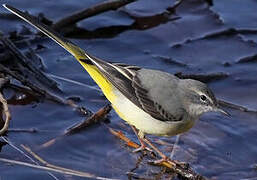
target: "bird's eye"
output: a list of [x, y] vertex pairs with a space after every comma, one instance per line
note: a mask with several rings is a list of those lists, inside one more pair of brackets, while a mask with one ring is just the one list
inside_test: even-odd
[[205, 102], [207, 99], [208, 98], [204, 95], [202, 95], [201, 94], [200, 99]]

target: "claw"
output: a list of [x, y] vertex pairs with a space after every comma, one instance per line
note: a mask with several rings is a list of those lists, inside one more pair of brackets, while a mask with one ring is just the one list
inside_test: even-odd
[[175, 163], [180, 166], [185, 168], [186, 169], [190, 168], [189, 167], [189, 163], [185, 162], [181, 162], [176, 160], [174, 160]]
[[134, 151], [133, 149], [133, 153], [135, 153], [143, 151], [147, 148], [146, 147], [145, 145], [141, 145], [140, 147], [135, 149]]
[[163, 157], [165, 158], [157, 159], [159, 160], [149, 161], [149, 163], [156, 164], [156, 165], [160, 164], [164, 162], [170, 162], [171, 160], [167, 157]]
[[166, 162], [170, 164], [175, 167], [176, 166], [176, 162], [175, 162], [171, 160], [167, 157], [163, 157], [163, 158], [156, 160], [152, 161], [148, 161], [148, 163], [156, 165], [159, 165], [163, 163], [164, 162]]
[[140, 147], [135, 149], [134, 151], [133, 149], [133, 153], [135, 153], [140, 152], [145, 150], [151, 152], [152, 154], [153, 151], [148, 147], [144, 144], [140, 144], [142, 145]]

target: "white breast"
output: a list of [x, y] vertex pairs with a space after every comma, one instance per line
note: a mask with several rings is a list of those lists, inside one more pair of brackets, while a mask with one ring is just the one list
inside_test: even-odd
[[128, 99], [116, 89], [115, 94], [120, 98], [116, 98], [115, 102], [111, 102], [115, 110], [120, 117], [130, 124], [134, 126], [141, 131], [145, 133], [150, 134], [164, 136], [169, 136], [176, 135], [180, 133], [182, 133], [190, 129], [194, 124], [195, 120], [187, 118], [181, 121], [173, 122], [175, 121], [161, 121], [154, 118], [138, 107]]

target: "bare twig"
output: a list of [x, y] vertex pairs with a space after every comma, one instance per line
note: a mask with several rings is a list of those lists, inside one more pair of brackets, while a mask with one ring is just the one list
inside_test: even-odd
[[12, 132], [25, 133], [36, 133], [39, 131], [37, 129], [33, 128], [26, 129], [16, 128], [9, 128], [8, 132]]
[[[78, 106], [76, 103], [71, 100], [66, 100], [51, 93], [41, 87], [42, 85], [46, 85], [47, 87], [55, 90], [59, 92], [60, 92], [59, 88], [57, 86], [56, 82], [46, 76], [32, 63], [33, 61], [28, 58], [21, 52], [19, 50], [9, 39], [0, 34], [0, 39], [5, 47], [9, 50], [8, 52], [12, 54], [12, 59], [19, 68], [19, 70], [24, 71], [24, 74], [19, 72], [13, 71], [9, 68], [6, 67], [2, 64], [0, 64], [0, 72], [9, 75], [15, 79], [16, 79], [22, 83], [23, 85], [29, 87], [32, 91], [28, 94], [32, 94], [36, 97], [42, 97], [57, 103], [68, 105], [74, 108], [79, 112], [84, 115], [88, 115], [92, 113], [91, 112], [83, 107]], [[26, 73], [30, 75], [29, 78], [26, 78]], [[36, 82], [37, 83], [32, 82], [31, 78], [32, 80], [33, 78]], [[20, 89], [26, 89], [20, 87]], [[30, 91], [28, 88], [26, 91]], [[33, 55], [31, 57], [35, 56], [37, 55]], [[32, 54], [35, 52], [31, 52]]]
[[3, 162], [13, 164], [20, 165], [33, 168], [49, 171], [56, 172], [69, 175], [73, 175], [76, 176], [89, 178], [101, 180], [114, 180], [116, 179], [112, 179], [103, 177], [96, 176], [92, 174], [84, 172], [72, 170], [67, 168], [63, 168], [63, 170], [54, 168], [53, 167], [49, 167], [37, 165], [25, 162], [13, 160], [8, 159], [4, 158], [0, 158], [0, 161]]
[[64, 18], [60, 20], [53, 25], [52, 26], [54, 30], [58, 31], [64, 27], [69, 25], [77, 23], [77, 22], [89, 17], [105, 12], [111, 10], [115, 10], [119, 8], [135, 1], [136, 0], [107, 0], [109, 1], [105, 1], [94, 6], [89, 8], [87, 8], [78, 12]]
[[19, 74], [15, 72], [10, 70], [1, 64], [0, 65], [0, 72], [4, 73], [8, 75], [9, 75], [15, 79], [16, 79], [22, 83], [23, 85], [27, 86], [35, 92], [35, 93], [44, 97], [47, 99], [48, 99], [61, 104], [65, 104], [65, 102], [63, 102], [63, 100], [58, 97], [51, 94], [35, 85], [33, 83], [26, 79], [22, 76]]
[[[57, 83], [43, 74], [38, 68], [37, 69], [33, 63], [33, 61], [26, 57], [8, 38], [1, 36], [0, 35], [0, 39], [4, 45], [10, 52], [13, 56], [13, 61], [17, 59], [17, 61], [15, 61], [16, 64], [22, 66], [19, 68], [23, 68], [28, 70], [27, 72], [31, 74], [31, 77], [35, 77], [36, 80], [42, 84], [43, 84], [52, 89], [60, 91], [61, 90], [57, 87]], [[31, 52], [32, 54], [32, 49]], [[35, 55], [34, 57], [36, 57]]]
[[[1, 116], [4, 117], [5, 117], [4, 124], [2, 128], [1, 126], [0, 132], [0, 136], [4, 135], [7, 132], [11, 118], [11, 116], [10, 112], [8, 108], [7, 102], [3, 96], [1, 92], [0, 91], [0, 96], [1, 110]], [[0, 90], [1, 90], [4, 85], [8, 82], [9, 82], [9, 79], [5, 78], [1, 78], [0, 81]], [[2, 122], [2, 119], [1, 120]]]
[[102, 92], [101, 89], [95, 86], [82, 83], [74, 80], [59, 76], [53, 74], [49, 74], [48, 72], [48, 76], [52, 77], [52, 78], [67, 82], [73, 84], [81, 86], [87, 88], [100, 92]]
[[[74, 108], [79, 112], [84, 115], [92, 114], [91, 113], [91, 112], [83, 107], [81, 107], [76, 104], [71, 100], [67, 100], [63, 99], [62, 98], [52, 94], [45, 90], [34, 84], [30, 81], [24, 78], [24, 77], [17, 73], [12, 71], [0, 64], [0, 72], [2, 72], [9, 75], [15, 79], [16, 79], [22, 83], [24, 85], [30, 88], [30, 89], [20, 87], [20, 89], [25, 90], [31, 94], [32, 94], [37, 97], [42, 97], [48, 100], [61, 104], [68, 105]], [[15, 87], [16, 89], [20, 86], [15, 85], [11, 85], [11, 87]]]
[[1, 92], [0, 94], [0, 101], [2, 104], [2, 109], [3, 107], [2, 112], [2, 116], [6, 117], [5, 118], [5, 123], [1, 130], [0, 131], [0, 136], [4, 135], [7, 131], [8, 129], [11, 118], [11, 115], [9, 111], [7, 103], [2, 94]]
[[[121, 10], [134, 20], [134, 23], [127, 25], [121, 25], [106, 27], [98, 28], [92, 31], [77, 27], [73, 26], [69, 26], [79, 21], [92, 16], [111, 10], [115, 10], [126, 5], [133, 2], [137, 0], [108, 0], [104, 2], [96, 5], [92, 7], [86, 8], [86, 9], [73, 14], [60, 20], [51, 26], [55, 31], [60, 31], [65, 35], [72, 37], [77, 37], [81, 37], [89, 39], [96, 38], [112, 38], [125, 31], [133, 29], [139, 30], [152, 28], [165, 23], [179, 19], [181, 18], [177, 16], [171, 17], [175, 12], [176, 8], [181, 4], [182, 4], [183, 0], [178, 0], [172, 5], [168, 7], [162, 12], [158, 13], [154, 15], [146, 16], [138, 16], [135, 14], [126, 11], [125, 8]], [[34, 38], [28, 41], [34, 41]]]
[[63, 137], [62, 135], [57, 137], [56, 137], [46, 142], [41, 145], [40, 145], [39, 149], [40, 149], [43, 148], [41, 149], [46, 148], [52, 146], [54, 143], [55, 145], [55, 142]]
[[100, 123], [105, 120], [105, 118], [112, 108], [109, 104], [104, 107], [100, 109], [95, 113], [88, 118], [83, 121], [83, 122], [77, 124], [66, 130], [67, 131], [63, 134], [48, 141], [40, 146], [40, 147], [44, 148], [48, 147], [52, 145], [58, 140], [62, 138], [62, 137], [66, 135], [70, 135], [76, 133], [89, 127], [97, 123]]
[[65, 135], [68, 135], [73, 134], [80, 131], [85, 129], [85, 128], [89, 127], [94, 124], [102, 122], [104, 120], [105, 120], [106, 115], [110, 112], [112, 108], [110, 104], [109, 104], [104, 107], [98, 110], [97, 112], [92, 115], [87, 119], [86, 119], [82, 122], [66, 130]]
[[[7, 87], [8, 87], [15, 90], [29, 95], [39, 99], [43, 97], [44, 98], [51, 101], [61, 104], [66, 105], [68, 105], [73, 108], [82, 115], [87, 116], [93, 113], [89, 110], [81, 106], [78, 106], [73, 100], [69, 99], [67, 100], [60, 97], [52, 94], [47, 91], [46, 91], [35, 85], [29, 81], [18, 75], [17, 79], [15, 75], [17, 75], [16, 74], [6, 68], [6, 69], [12, 76], [12, 72], [13, 74], [15, 79], [22, 80], [21, 83], [24, 83], [25, 81], [25, 85], [27, 84], [27, 86], [31, 88], [32, 89], [30, 89], [26, 87], [22, 87], [15, 84], [8, 84]], [[0, 66], [0, 72], [1, 70], [1, 64]], [[3, 72], [5, 72], [4, 70]], [[28, 84], [26, 83], [28, 82]]]
[[[7, 78], [0, 78], [0, 90], [1, 90], [3, 86], [7, 83]], [[0, 119], [0, 128], [3, 128], [5, 123], [4, 118], [4, 116], [3, 118], [1, 114]], [[2, 113], [2, 110], [1, 111]]]
[[127, 143], [128, 146], [136, 149], [140, 147], [138, 144], [132, 141], [127, 137], [120, 131], [117, 131], [111, 128], [109, 128], [109, 130], [111, 133], [112, 134], [122, 140]]
[[246, 63], [257, 62], [257, 54], [255, 54], [241, 58], [236, 62], [238, 63]]
[[[34, 159], [25, 153], [25, 152], [15, 145], [8, 139], [4, 137], [1, 138], [5, 141], [3, 142], [5, 142], [14, 149], [20, 153], [25, 157], [28, 159], [33, 163], [37, 165], [39, 165]], [[50, 172], [47, 172], [48, 174], [56, 180], [59, 180], [55, 175]]]
[[[73, 170], [66, 168], [61, 167], [59, 166], [53, 165], [44, 160], [38, 155], [31, 150], [28, 146], [22, 145], [21, 145], [25, 150], [41, 163], [45, 166], [48, 167], [58, 170], [65, 172], [69, 172], [77, 174], [81, 174], [82, 172]], [[92, 174], [83, 172], [83, 174], [90, 178], [95, 178], [98, 177]]]

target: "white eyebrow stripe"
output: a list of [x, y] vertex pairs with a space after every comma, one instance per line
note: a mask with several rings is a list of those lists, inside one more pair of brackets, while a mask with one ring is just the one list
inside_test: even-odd
[[214, 103], [212, 99], [206, 94], [202, 92], [197, 90], [197, 89], [191, 87], [190, 89], [196, 93], [201, 96], [202, 95], [203, 95], [213, 104]]

